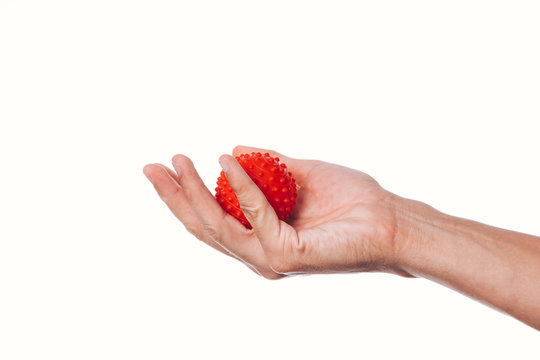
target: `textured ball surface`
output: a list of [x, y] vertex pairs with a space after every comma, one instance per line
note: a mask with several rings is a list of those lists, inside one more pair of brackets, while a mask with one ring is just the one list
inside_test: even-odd
[[[268, 153], [253, 152], [250, 154], [242, 154], [236, 157], [236, 159], [251, 179], [261, 190], [270, 204], [274, 209], [279, 219], [284, 220], [288, 218], [292, 212], [296, 204], [297, 192], [297, 188], [295, 180], [287, 169], [286, 165], [280, 162], [279, 157], [273, 157]], [[223, 171], [217, 181], [215, 198], [224, 210], [239, 220], [246, 228], [251, 229], [252, 227], [241, 210], [236, 196], [229, 184]]]

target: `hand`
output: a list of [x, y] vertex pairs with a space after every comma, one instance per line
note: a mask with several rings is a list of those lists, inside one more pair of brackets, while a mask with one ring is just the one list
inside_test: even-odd
[[395, 243], [397, 227], [393, 203], [395, 196], [381, 187], [373, 178], [359, 171], [321, 161], [292, 159], [273, 151], [241, 146], [234, 149], [233, 155], [254, 152], [268, 152], [273, 156], [279, 157], [292, 173], [299, 185], [297, 204], [291, 216], [286, 222], [280, 221], [262, 193], [232, 156], [224, 155], [220, 157], [220, 163], [247, 219], [253, 226], [252, 230], [247, 229], [223, 210], [199, 177], [190, 159], [182, 155], [175, 155], [172, 160], [176, 173], [161, 164], [146, 165], [144, 171], [165, 203], [192, 234], [214, 248], [241, 261], [258, 274], [272, 280], [294, 274], [369, 271], [385, 271], [410, 276], [399, 267], [399, 246]]
[[202, 182], [190, 160], [181, 154], [172, 158], [176, 173], [160, 164], [149, 165], [143, 170], [163, 200], [191, 233], [214, 248], [241, 261], [258, 274], [272, 280], [295, 274], [368, 271], [385, 271], [407, 276], [416, 276], [428, 278], [495, 307], [540, 330], [540, 289], [537, 285], [540, 274], [540, 238], [529, 235], [497, 228], [444, 214], [421, 202], [401, 198], [383, 189], [373, 178], [359, 171], [321, 161], [293, 159], [272, 151], [246, 147], [236, 147], [232, 153], [268, 152], [286, 164], [299, 185], [297, 203], [291, 217], [285, 222], [279, 220], [263, 194], [232, 156], [223, 155], [219, 161], [246, 217], [254, 229], [248, 230], [237, 220], [223, 210]]

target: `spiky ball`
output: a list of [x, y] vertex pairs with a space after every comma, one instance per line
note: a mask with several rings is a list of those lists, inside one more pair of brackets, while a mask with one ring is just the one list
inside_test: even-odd
[[[261, 190], [270, 204], [274, 209], [279, 219], [284, 220], [288, 218], [292, 212], [296, 204], [297, 194], [297, 188], [295, 180], [287, 169], [286, 164], [280, 162], [279, 157], [273, 157], [268, 153], [253, 152], [250, 154], [242, 154], [235, 158], [251, 179]], [[241, 210], [236, 196], [229, 184], [223, 171], [217, 181], [215, 198], [224, 210], [239, 220], [246, 228], [251, 229], [252, 227]]]

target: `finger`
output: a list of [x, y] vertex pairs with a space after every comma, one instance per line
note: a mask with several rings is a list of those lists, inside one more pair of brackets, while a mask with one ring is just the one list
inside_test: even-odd
[[[260, 245], [256, 240], [244, 242], [244, 246], [239, 250], [227, 242], [227, 246], [216, 241], [208, 235], [197, 216], [192, 209], [187, 197], [179, 184], [179, 179], [176, 173], [167, 167], [161, 164], [152, 164], [146, 166], [143, 170], [145, 174], [153, 184], [160, 196], [175, 215], [186, 227], [189, 231], [202, 241], [213, 248], [243, 263], [254, 272], [268, 278], [275, 278], [276, 274], [264, 269], [264, 253]], [[238, 224], [238, 226], [245, 231], [242, 225]], [[230, 250], [234, 247], [234, 251]]]
[[223, 248], [249, 263], [253, 264], [257, 264], [261, 262], [262, 249], [259, 243], [252, 237], [250, 232], [239, 222], [233, 217], [224, 211], [214, 197], [209, 191], [198, 174], [193, 164], [190, 159], [183, 155], [177, 155], [173, 157], [173, 165], [178, 174], [179, 181], [189, 203], [207, 235], [214, 241], [220, 244]]
[[252, 226], [255, 233], [264, 250], [266, 251], [275, 252], [279, 245], [281, 223], [273, 209], [262, 192], [257, 186], [249, 177], [237, 161], [229, 155], [222, 155], [219, 160], [229, 184], [235, 193], [241, 208], [245, 216]]
[[176, 173], [168, 167], [162, 164], [154, 164], [164, 169], [174, 182], [180, 187], [178, 178]]
[[273, 150], [264, 149], [253, 147], [238, 145], [233, 150], [233, 155], [238, 156], [241, 154], [248, 154], [254, 152], [269, 153], [273, 157], [278, 157], [280, 162], [286, 164], [288, 169], [292, 174], [298, 184], [301, 185], [306, 181], [309, 174], [313, 167], [322, 162], [319, 161], [311, 160], [304, 160], [292, 158]]
[[172, 170], [165, 166], [160, 164], [151, 164], [144, 167], [143, 172], [149, 178], [161, 199], [164, 201], [171, 211], [184, 225], [189, 232], [208, 245], [225, 254], [230, 255], [231, 254], [206, 236], [205, 232], [199, 220], [193, 211], [183, 191], [178, 183], [177, 175]]
[[222, 223], [226, 214], [209, 191], [198, 174], [191, 160], [183, 155], [175, 155], [172, 160], [173, 166], [176, 171], [180, 185], [184, 191], [185, 195], [193, 210], [203, 225], [206, 224], [214, 224], [218, 225]]
[[168, 172], [166, 167], [160, 164], [152, 164], [144, 166], [143, 171], [152, 183], [158, 194], [176, 217], [193, 233], [202, 233], [202, 227], [192, 210], [183, 191], [179, 185], [175, 176], [174, 177]]

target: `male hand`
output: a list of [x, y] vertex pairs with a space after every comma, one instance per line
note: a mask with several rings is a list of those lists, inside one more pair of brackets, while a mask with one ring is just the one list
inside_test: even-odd
[[233, 157], [228, 155], [221, 156], [219, 161], [247, 219], [254, 228], [249, 231], [237, 220], [223, 210], [203, 183], [190, 159], [182, 155], [175, 155], [172, 162], [176, 173], [161, 164], [147, 165], [144, 170], [162, 199], [187, 229], [199, 239], [218, 250], [243, 262], [256, 273], [269, 279], [277, 279], [291, 274], [367, 271], [385, 271], [408, 275], [399, 268], [398, 247], [395, 243], [396, 223], [393, 205], [394, 195], [385, 190], [372, 178], [366, 174], [352, 169], [320, 161], [294, 159], [270, 150], [239, 146], [234, 149], [233, 156], [254, 152], [269, 152], [273, 157], [277, 156], [291, 171], [299, 186], [297, 204], [291, 216], [286, 222], [280, 221], [263, 194]]

